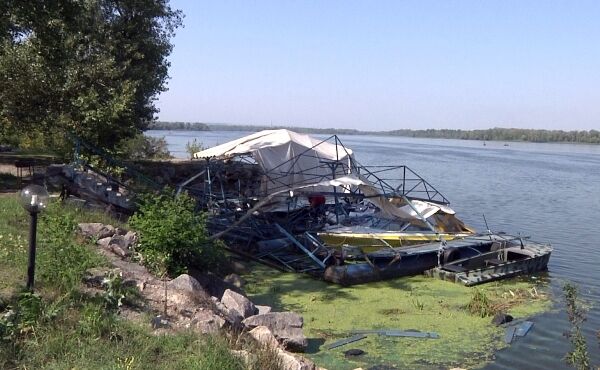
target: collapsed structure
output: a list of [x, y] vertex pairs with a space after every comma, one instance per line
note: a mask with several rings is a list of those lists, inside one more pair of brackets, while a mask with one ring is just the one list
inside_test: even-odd
[[226, 240], [231, 251], [284, 270], [309, 273], [340, 284], [353, 284], [418, 273], [437, 267], [450, 266], [454, 271], [468, 274], [475, 257], [490, 254], [490, 258], [480, 257], [476, 269], [486, 268], [476, 283], [514, 275], [514, 271], [523, 269], [519, 260], [536, 257], [517, 257], [513, 261], [506, 252], [503, 261], [497, 251], [517, 247], [523, 249], [530, 244], [541, 250], [546, 262], [526, 265], [524, 273], [545, 268], [551, 251], [549, 246], [506, 235], [493, 234], [478, 235], [458, 218], [445, 197], [423, 178], [406, 166], [363, 166], [356, 159], [352, 150], [344, 145], [336, 135], [321, 140], [288, 130], [266, 130], [196, 153], [193, 157], [205, 162], [203, 169], [178, 185], [178, 191], [185, 191], [198, 199], [199, 205], [209, 213], [208, 225], [213, 236]]

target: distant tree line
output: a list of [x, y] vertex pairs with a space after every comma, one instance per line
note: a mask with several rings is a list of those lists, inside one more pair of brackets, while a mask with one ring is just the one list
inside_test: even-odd
[[189, 130], [202, 131], [206, 131], [211, 130], [207, 124], [198, 122], [163, 122], [157, 121], [159, 122], [153, 122], [148, 125], [148, 129], [159, 130]]
[[160, 121], [151, 123], [148, 127], [148, 129], [160, 130], [184, 130], [207, 131], [246, 131], [255, 132], [264, 130], [287, 129], [300, 133], [315, 134], [339, 134], [350, 135], [369, 134], [368, 132], [364, 132], [354, 129], [318, 128], [296, 127], [279, 125], [275, 126], [259, 125], [228, 124], [212, 123], [186, 122], [166, 122]]
[[221, 131], [259, 131], [264, 130], [287, 129], [300, 133], [315, 134], [325, 134], [352, 135], [367, 134], [369, 133], [353, 129], [322, 128], [315, 128], [299, 127], [279, 125], [271, 126], [264, 125], [241, 125], [219, 124], [209, 124], [210, 130]]
[[257, 131], [271, 129], [289, 129], [300, 133], [315, 134], [359, 135], [398, 136], [422, 138], [435, 138], [492, 141], [517, 141], [540, 142], [562, 142], [581, 143], [600, 144], [600, 130], [578, 131], [548, 130], [507, 128], [496, 128], [477, 130], [443, 129], [429, 129], [421, 130], [403, 129], [388, 131], [362, 131], [354, 129], [320, 128], [313, 128], [286, 126], [247, 125], [179, 122], [155, 122], [148, 127], [152, 129], [185, 130], [195, 130], [204, 131], [208, 130], [219, 131]]
[[585, 131], [542, 130], [534, 129], [500, 128], [491, 128], [493, 129], [475, 130], [432, 129], [420, 130], [403, 129], [384, 132], [388, 135], [425, 138], [437, 138], [494, 141], [518, 141], [541, 142], [561, 142], [584, 143], [600, 144], [600, 131], [595, 130]]

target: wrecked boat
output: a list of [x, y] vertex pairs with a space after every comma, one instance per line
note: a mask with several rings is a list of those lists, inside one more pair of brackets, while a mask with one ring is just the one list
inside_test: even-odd
[[429, 276], [462, 284], [466, 286], [471, 286], [520, 275], [527, 275], [546, 270], [552, 250], [550, 245], [517, 238], [511, 238], [500, 241], [494, 241], [489, 251], [458, 259], [438, 266], [425, 272]]
[[287, 130], [265, 130], [194, 154], [195, 158], [204, 162], [203, 170], [176, 186], [179, 191], [186, 191], [197, 198], [199, 206], [210, 214], [207, 224], [213, 237], [225, 240], [232, 252], [286, 271], [304, 272], [338, 284], [355, 284], [416, 274], [454, 261], [490, 252], [495, 242], [506, 240], [507, 236], [496, 234], [479, 235], [461, 221], [449, 206], [449, 201], [432, 185], [407, 166], [363, 166], [355, 159], [354, 152], [343, 144], [336, 135], [321, 139]]
[[401, 248], [392, 248], [350, 257], [348, 262], [342, 265], [328, 267], [323, 276], [325, 280], [344, 285], [350, 285], [424, 273], [429, 276], [460, 282], [468, 286], [511, 277], [522, 274], [529, 274], [546, 269], [552, 249], [549, 245], [530, 241], [526, 238], [501, 234], [490, 233], [470, 236], [449, 241], [427, 243]]

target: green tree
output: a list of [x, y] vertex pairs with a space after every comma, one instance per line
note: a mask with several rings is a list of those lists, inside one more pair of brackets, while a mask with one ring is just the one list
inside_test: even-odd
[[135, 214], [129, 219], [130, 226], [139, 233], [140, 239], [136, 248], [143, 255], [144, 263], [148, 268], [160, 275], [165, 272], [172, 276], [186, 272], [188, 268], [207, 269], [218, 266], [222, 261], [223, 255], [220, 242], [209, 239], [206, 227], [206, 214], [195, 212], [195, 200], [184, 192], [176, 196], [172, 189], [167, 188], [160, 193], [142, 195], [139, 200], [139, 207]]
[[147, 127], [157, 112], [154, 102], [158, 94], [165, 90], [169, 64], [167, 58], [173, 47], [170, 41], [176, 28], [181, 25], [181, 12], [171, 8], [167, 0], [65, 0], [49, 1], [27, 0], [4, 0], [0, 6], [0, 119], [4, 135], [43, 137], [46, 146], [69, 148], [65, 133], [71, 132], [98, 146], [111, 149], [122, 140], [135, 136]]

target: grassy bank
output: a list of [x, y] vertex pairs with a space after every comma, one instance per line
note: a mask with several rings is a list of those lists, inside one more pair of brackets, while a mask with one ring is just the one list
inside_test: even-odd
[[143, 322], [136, 323], [123, 320], [103, 296], [92, 297], [81, 292], [81, 279], [86, 268], [105, 265], [106, 261], [95, 253], [92, 246], [83, 244], [81, 240], [76, 240], [73, 231], [76, 222], [113, 222], [106, 215], [57, 206], [52, 207], [40, 220], [35, 295], [22, 293], [26, 273], [28, 216], [19, 205], [14, 194], [2, 194], [0, 198], [0, 369], [75, 369], [243, 369], [243, 364], [229, 352], [230, 345], [223, 336], [201, 336], [191, 333], [184, 333], [173, 335], [155, 335], [149, 327], [150, 317], [143, 316]]
[[[368, 368], [375, 365], [385, 365], [394, 368], [447, 368], [455, 366], [470, 368], [481, 366], [492, 357], [494, 351], [505, 346], [503, 341], [504, 329], [491, 325], [491, 317], [495, 311], [505, 311], [517, 318], [529, 317], [549, 309], [551, 305], [549, 297], [544, 292], [543, 284], [538, 280], [514, 280], [488, 284], [475, 288], [468, 288], [452, 283], [419, 276], [350, 287], [340, 287], [294, 274], [281, 273], [265, 268], [260, 268], [246, 277], [248, 284], [246, 289], [252, 299], [259, 304], [268, 304], [280, 309], [293, 310], [303, 315], [305, 323], [305, 333], [309, 339], [309, 356], [319, 365], [331, 369], [341, 369]], [[364, 340], [331, 350], [324, 349], [324, 345], [349, 336], [350, 331], [363, 329], [409, 329], [438, 332], [440, 339], [389, 338], [371, 335]], [[352, 348], [363, 349], [368, 354], [354, 359], [346, 359], [343, 352]]]

